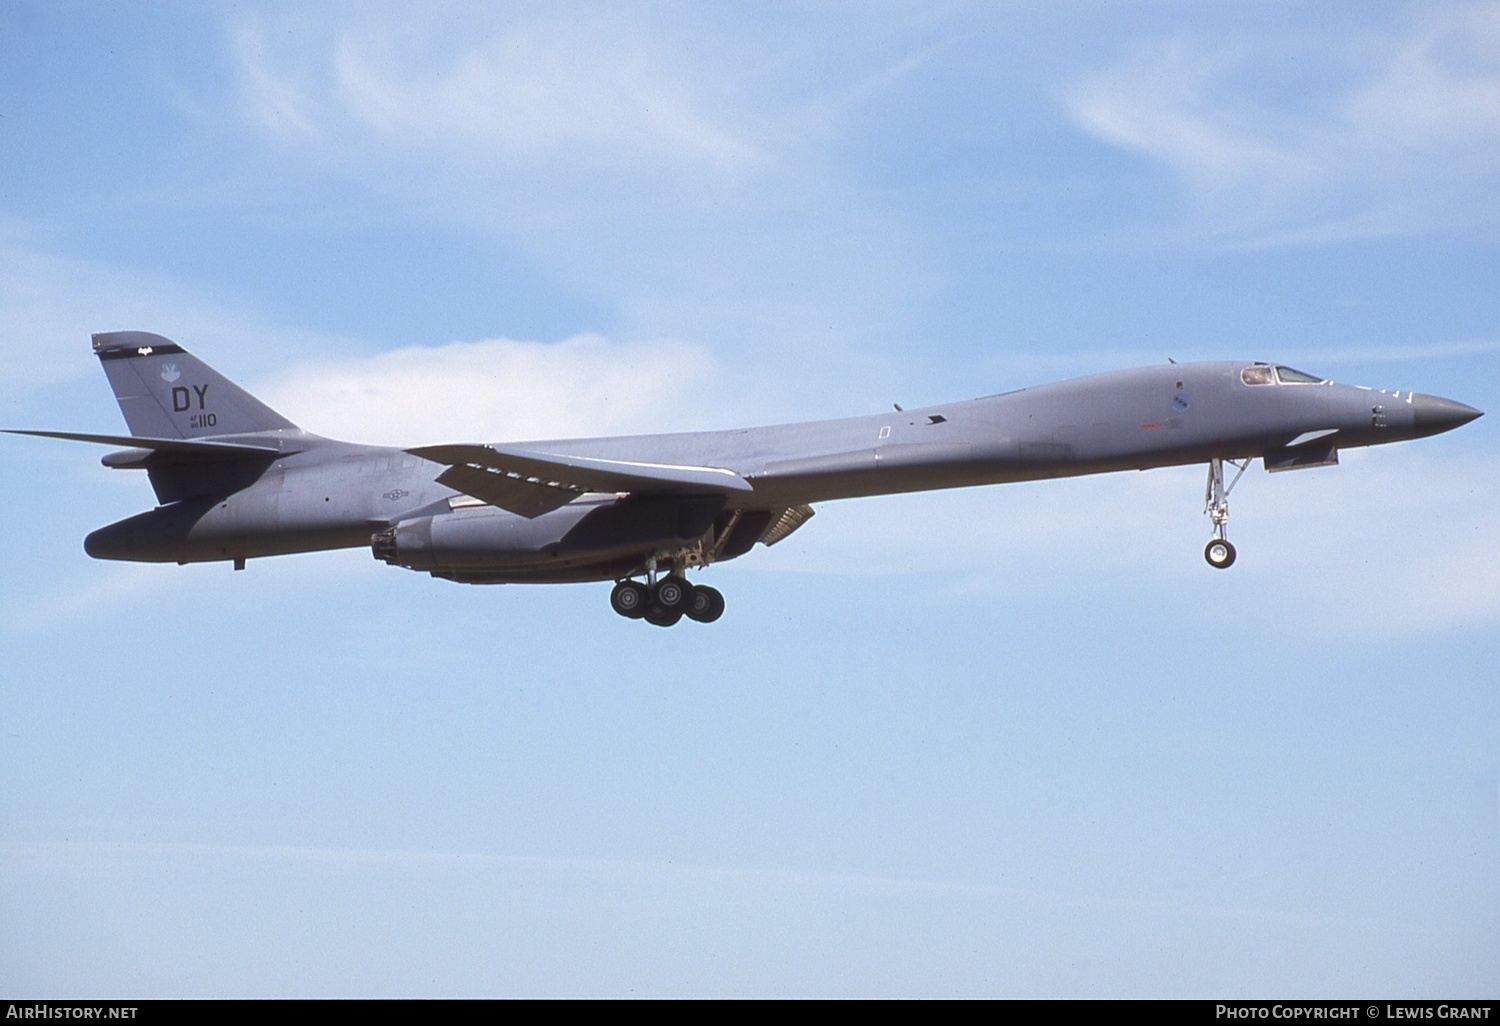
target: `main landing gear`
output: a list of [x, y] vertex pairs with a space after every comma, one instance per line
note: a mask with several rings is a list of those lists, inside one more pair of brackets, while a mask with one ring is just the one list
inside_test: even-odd
[[684, 617], [703, 623], [715, 622], [724, 612], [725, 600], [717, 589], [704, 585], [694, 585], [675, 572], [661, 578], [651, 585], [633, 580], [619, 581], [611, 592], [610, 601], [615, 612], [627, 618], [642, 619], [657, 626], [667, 627], [675, 625]]
[[[1213, 457], [1210, 464], [1205, 495], [1205, 513], [1211, 516], [1213, 524], [1213, 537], [1204, 549], [1205, 560], [1216, 569], [1228, 569], [1236, 560], [1236, 549], [1225, 537], [1229, 516], [1228, 495], [1250, 464], [1250, 459], [1239, 462]], [[1226, 488], [1224, 481], [1223, 467], [1225, 462], [1237, 468], [1237, 473]]]

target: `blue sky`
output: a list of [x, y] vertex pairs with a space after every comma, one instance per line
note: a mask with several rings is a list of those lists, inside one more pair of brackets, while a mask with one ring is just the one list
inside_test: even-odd
[[[152, 504], [143, 476], [100, 468], [96, 448], [12, 437], [5, 444], [1, 539], [0, 986], [24, 996], [370, 995], [1494, 996], [1500, 959], [1500, 484], [1492, 415], [1448, 436], [1346, 455], [1340, 468], [1269, 477], [1256, 467], [1234, 493], [1234, 571], [1206, 568], [1199, 468], [831, 504], [789, 541], [702, 574], [729, 598], [723, 621], [660, 632], [610, 614], [604, 586], [464, 588], [379, 564], [364, 550], [218, 566], [139, 566], [89, 561], [81, 536]], [[1271, 358], [1352, 383], [1414, 389], [1500, 410], [1500, 4], [548, 4], [112, 5], [13, 2], [0, 6], [0, 340], [3, 426], [118, 432], [123, 424], [88, 345], [89, 332], [139, 328], [170, 336], [311, 431], [399, 444], [733, 426], [919, 405], [1172, 358]]]

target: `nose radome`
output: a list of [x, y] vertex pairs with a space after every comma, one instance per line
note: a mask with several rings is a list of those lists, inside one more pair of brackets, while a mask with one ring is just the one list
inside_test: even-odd
[[1412, 398], [1414, 436], [1421, 437], [1444, 432], [1463, 425], [1483, 415], [1481, 411], [1461, 403], [1441, 397], [1415, 393]]

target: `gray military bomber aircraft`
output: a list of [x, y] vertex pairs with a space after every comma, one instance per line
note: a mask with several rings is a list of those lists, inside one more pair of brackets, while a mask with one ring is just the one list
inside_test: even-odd
[[[35, 430], [15, 433], [124, 446], [101, 460], [107, 467], [145, 469], [161, 505], [88, 534], [84, 550], [95, 558], [158, 562], [230, 561], [241, 570], [248, 558], [368, 545], [385, 562], [465, 584], [615, 580], [610, 602], [617, 613], [667, 627], [686, 617], [708, 623], [722, 615], [725, 601], [715, 588], [688, 583], [684, 573], [782, 540], [814, 514], [811, 503], [854, 497], [1201, 463], [1209, 466], [1204, 508], [1214, 525], [1204, 556], [1214, 568], [1229, 568], [1237, 555], [1226, 535], [1229, 493], [1256, 457], [1269, 472], [1334, 465], [1340, 449], [1423, 437], [1459, 427], [1482, 414], [1469, 406], [1431, 395], [1340, 385], [1281, 365], [1239, 362], [1173, 364], [1108, 373], [917, 410], [827, 421], [724, 431], [500, 444], [453, 444], [402, 449], [344, 443], [303, 431], [163, 336], [130, 330], [93, 335], [93, 343], [129, 428], [128, 437]], [[1238, 471], [1226, 486], [1225, 464]]]

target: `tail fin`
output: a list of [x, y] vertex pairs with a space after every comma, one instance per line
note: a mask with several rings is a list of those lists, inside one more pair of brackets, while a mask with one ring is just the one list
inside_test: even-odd
[[191, 438], [286, 429], [296, 430], [296, 426], [166, 338], [149, 332], [130, 331], [93, 334], [93, 344], [132, 435], [150, 438]]

